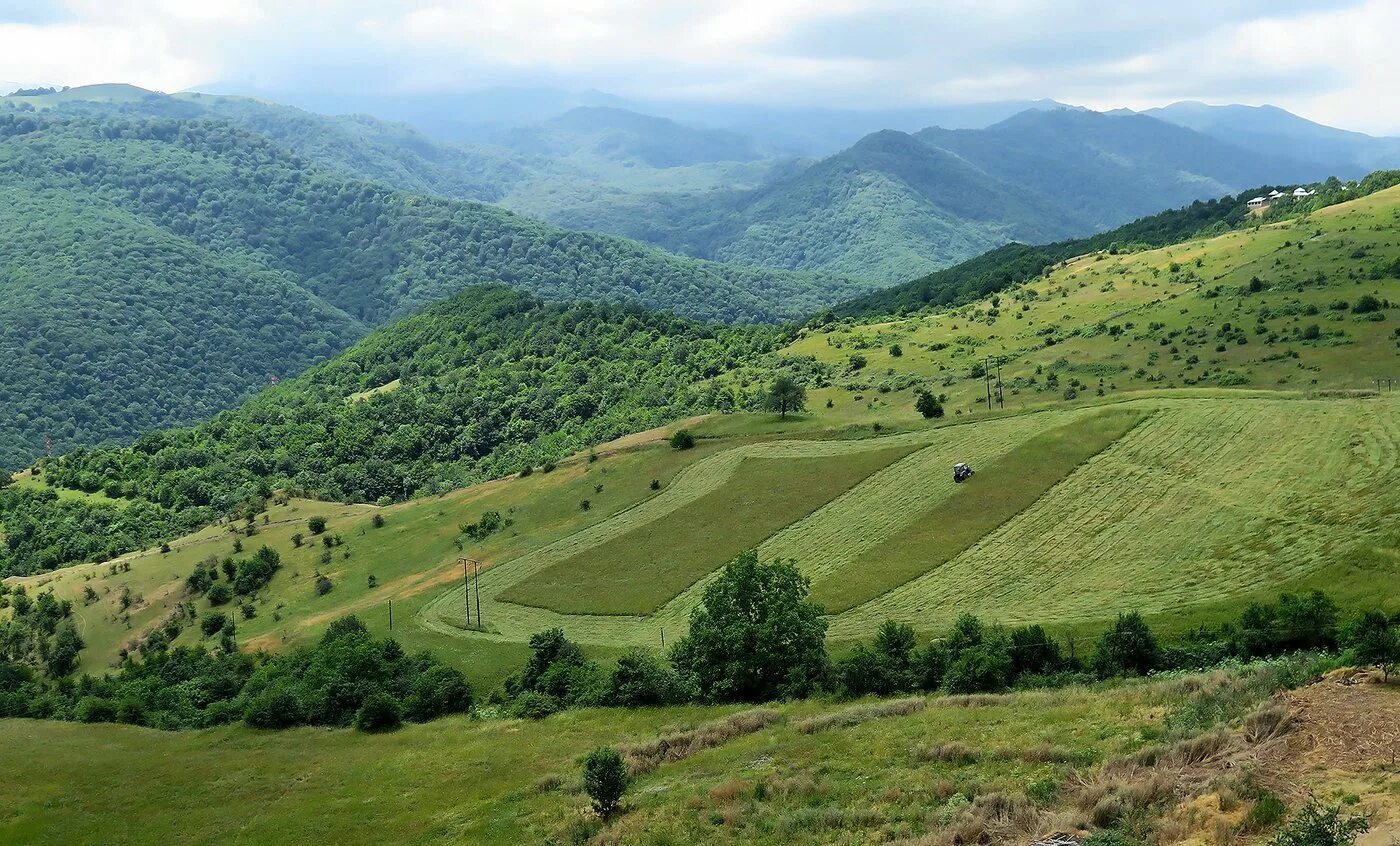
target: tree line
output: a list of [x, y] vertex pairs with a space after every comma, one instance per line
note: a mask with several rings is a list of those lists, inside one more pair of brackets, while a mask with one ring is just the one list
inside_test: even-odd
[[1006, 628], [964, 613], [954, 621], [944, 636], [921, 645], [912, 626], [887, 620], [871, 640], [838, 657], [828, 654], [824, 610], [808, 599], [809, 583], [790, 561], [761, 562], [753, 551], [734, 559], [707, 588], [700, 606], [693, 612], [688, 633], [664, 656], [639, 648], [624, 654], [610, 672], [591, 659], [558, 628], [532, 636], [530, 661], [493, 698], [520, 716], [540, 717], [565, 708], [602, 705], [628, 707], [686, 703], [758, 702], [822, 695], [852, 697], [919, 692], [958, 694], [999, 692], [1014, 688], [1056, 686], [1173, 670], [1203, 669], [1231, 659], [1248, 660], [1307, 650], [1349, 650], [1356, 661], [1379, 665], [1387, 673], [1400, 659], [1400, 619], [1373, 609], [1345, 622], [1334, 602], [1323, 593], [1282, 594], [1275, 603], [1250, 603], [1236, 619], [1217, 626], [1199, 627], [1168, 643], [1138, 613], [1124, 612], [1086, 650], [1051, 636], [1041, 624]]

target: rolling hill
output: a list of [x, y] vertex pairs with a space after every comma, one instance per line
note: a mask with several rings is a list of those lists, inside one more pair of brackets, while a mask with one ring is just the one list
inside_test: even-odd
[[[100, 117], [214, 118], [262, 135], [332, 171], [416, 192], [491, 202], [560, 226], [623, 235], [691, 256], [743, 265], [827, 271], [887, 285], [905, 282], [1011, 242], [1040, 243], [1087, 235], [1151, 213], [1261, 184], [1311, 182], [1354, 169], [1355, 157], [1318, 150], [1312, 157], [1286, 155], [1297, 134], [1288, 125], [1237, 141], [1143, 115], [1098, 113], [1037, 102], [1008, 117], [1005, 104], [985, 110], [983, 120], [957, 111], [928, 113], [968, 129], [878, 130], [820, 161], [793, 159], [749, 135], [695, 126], [614, 106], [584, 106], [508, 129], [497, 129], [471, 144], [442, 142], [407, 126], [358, 115], [329, 117], [250, 98], [187, 93], [166, 96], [128, 86], [90, 86], [47, 96], [0, 98], [0, 105]], [[889, 114], [888, 120], [906, 126], [913, 115]]]
[[1325, 166], [1247, 151], [1185, 128], [1139, 115], [1110, 115], [1081, 110], [1029, 110], [981, 130], [926, 129], [913, 134], [885, 130], [866, 137], [851, 148], [761, 187], [692, 198], [664, 195], [623, 198], [613, 207], [595, 205], [554, 215], [560, 223], [623, 233], [690, 255], [754, 265], [825, 270], [894, 284], [958, 263], [1010, 241], [1038, 243], [1091, 234], [1161, 210], [1229, 194], [1257, 184], [1310, 182], [1328, 177]]
[[[250, 394], [272, 375], [290, 376], [389, 320], [411, 313], [470, 285], [496, 283], [559, 300], [593, 299], [632, 302], [708, 319], [751, 322], [794, 319], [869, 286], [829, 277], [747, 269], [676, 257], [631, 241], [561, 230], [484, 205], [406, 194], [372, 183], [351, 181], [317, 168], [260, 135], [208, 120], [142, 120], [10, 111], [0, 114], [0, 185], [14, 201], [3, 219], [15, 236], [4, 243], [0, 288], [11, 294], [0, 303], [7, 359], [22, 363], [0, 379], [3, 415], [19, 424], [7, 428], [0, 443], [0, 466], [18, 466], [41, 452], [47, 436], [60, 450], [109, 438], [130, 438], [146, 427], [195, 421]], [[244, 277], [267, 297], [229, 290], [229, 283], [190, 287], [206, 276], [213, 281]], [[206, 337], [189, 344], [167, 344], [172, 324]], [[62, 360], [49, 352], [89, 358], [60, 378]], [[112, 373], [114, 360], [147, 362]], [[53, 220], [52, 233], [31, 226], [35, 219]], [[138, 255], [130, 244], [153, 245]]]
[[[499, 679], [533, 633], [555, 625], [601, 654], [679, 637], [703, 587], [723, 563], [745, 548], [796, 561], [824, 606], [834, 642], [861, 640], [889, 617], [936, 635], [963, 609], [1002, 623], [1042, 622], [1068, 632], [1096, 629], [1125, 607], [1174, 632], [1235, 613], [1251, 600], [1323, 587], [1345, 606], [1388, 595], [1400, 542], [1388, 522], [1400, 487], [1396, 394], [1372, 390], [1400, 361], [1399, 187], [1293, 218], [1134, 253], [1095, 252], [1060, 264], [1043, 277], [959, 308], [876, 322], [839, 321], [808, 329], [774, 356], [759, 346], [701, 372], [697, 392], [762, 384], [776, 370], [805, 374], [810, 412], [792, 417], [750, 413], [716, 414], [583, 451], [554, 468], [379, 507], [282, 499], [240, 521], [215, 526], [116, 562], [76, 566], [25, 579], [74, 600], [94, 584], [98, 598], [78, 610], [89, 635], [82, 666], [98, 670], [184, 600], [179, 585], [198, 562], [249, 542], [278, 549], [285, 565], [237, 633], [249, 648], [304, 643], [342, 612], [359, 613], [374, 631], [387, 632], [386, 600], [394, 600], [397, 637], [408, 647], [433, 648], [488, 685]], [[135, 480], [138, 502], [176, 481], [161, 449], [219, 452], [300, 395], [321, 392], [327, 409], [349, 401], [338, 425], [377, 441], [356, 419], [416, 404], [408, 386], [356, 400], [394, 372], [369, 364], [385, 354], [427, 363], [409, 330], [398, 353], [390, 330], [373, 343], [193, 433], [154, 436], [131, 452], [92, 453], [43, 463], [38, 483], [71, 485], [82, 472]], [[471, 593], [485, 624], [465, 626], [459, 557], [464, 552], [487, 563]], [[343, 541], [330, 555], [296, 540], [318, 512]], [[945, 417], [925, 422], [913, 408], [921, 390], [941, 396]], [[664, 438], [678, 425], [697, 436], [695, 449], [673, 450]], [[962, 486], [947, 477], [955, 461], [970, 461], [979, 474]], [[492, 512], [509, 521], [502, 530], [462, 535]], [[270, 439], [288, 443], [287, 461], [315, 454], [267, 428]], [[368, 478], [395, 478], [399, 472], [388, 454]], [[428, 428], [446, 444], [456, 435], [447, 421]], [[311, 590], [313, 572], [335, 584], [327, 594]], [[331, 463], [371, 462], [352, 448]], [[694, 361], [687, 367], [661, 379], [696, 379]], [[1000, 388], [983, 378], [990, 360]], [[122, 610], [122, 594], [142, 598]], [[411, 389], [432, 395], [432, 380]]]
[[831, 315], [850, 317], [872, 317], [962, 303], [1033, 279], [1063, 261], [1092, 252], [1108, 251], [1113, 254], [1146, 248], [1166, 246], [1196, 236], [1223, 233], [1252, 221], [1274, 220], [1321, 209], [1334, 204], [1363, 197], [1400, 183], [1400, 170], [1376, 172], [1357, 182], [1344, 185], [1335, 179], [1314, 187], [1307, 199], [1278, 202], [1261, 216], [1252, 215], [1246, 204], [1248, 198], [1266, 195], [1276, 188], [1266, 185], [1232, 196], [1204, 201], [1141, 218], [1128, 224], [1087, 237], [1040, 245], [1017, 243], [1004, 245], [961, 263], [914, 280], [871, 293], [832, 308]]
[[[737, 550], [794, 561], [824, 610], [830, 648], [846, 657], [888, 619], [908, 623], [921, 639], [965, 631], [956, 616], [971, 611], [990, 624], [1044, 623], [1069, 653], [1089, 650], [1121, 610], [1139, 611], [1189, 668], [1206, 626], [1248, 637], [1263, 602], [1324, 589], [1347, 619], [1364, 608], [1399, 614], [1400, 396], [1373, 381], [1400, 363], [1400, 186], [1357, 199], [1159, 247], [1091, 251], [973, 303], [906, 316], [832, 320], [781, 339], [775, 330], [717, 329], [624, 306], [546, 305], [501, 287], [469, 292], [379, 332], [337, 358], [196, 429], [149, 434], [134, 446], [47, 459], [0, 494], [70, 504], [74, 515], [149, 509], [172, 495], [250, 496], [196, 531], [111, 559], [6, 580], [10, 616], [21, 584], [34, 605], [70, 609], [80, 673], [105, 673], [133, 649], [220, 662], [308, 647], [356, 614], [375, 653], [399, 659], [426, 649], [465, 672], [478, 692], [477, 712], [379, 734], [304, 727], [275, 732], [234, 725], [179, 731], [46, 720], [0, 719], [0, 774], [12, 805], [0, 836], [21, 841], [205, 842], [233, 831], [263, 842], [378, 842], [386, 830], [424, 842], [865, 842], [877, 838], [1020, 842], [1055, 831], [1105, 831], [1097, 837], [1262, 836], [1307, 797], [1268, 785], [1303, 785], [1366, 810], [1380, 835], [1398, 830], [1388, 740], [1400, 718], [1393, 688], [1352, 669], [1318, 680], [1341, 659], [1311, 653], [1117, 683], [1079, 675], [1031, 680], [1054, 689], [841, 702], [818, 698], [772, 704], [573, 709], [538, 720], [509, 719], [492, 689], [547, 648], [536, 632], [556, 626], [607, 666], [681, 638], [702, 590]], [[785, 416], [741, 411], [671, 421], [509, 476], [384, 504], [308, 498], [319, 491], [363, 499], [400, 480], [409, 455], [431, 459], [502, 432], [497, 470], [697, 409], [648, 405], [683, 392], [706, 403], [762, 387], [778, 371], [805, 379], [808, 411]], [[625, 812], [604, 825], [583, 809], [580, 757], [600, 745], [616, 746], [632, 778]], [[193, 577], [249, 553], [279, 564], [235, 602], [191, 587]], [[74, 684], [75, 720], [141, 722], [140, 703], [104, 701], [100, 680]], [[520, 401], [509, 421], [488, 419], [498, 386]], [[943, 416], [925, 420], [914, 408], [920, 391], [940, 395]], [[960, 485], [948, 477], [953, 461], [971, 461], [978, 474]], [[203, 677], [161, 690], [201, 696]], [[1, 512], [7, 542], [30, 531]], [[109, 820], [136, 805], [143, 811], [114, 833]], [[667, 437], [683, 426], [695, 437], [689, 449]], [[152, 635], [194, 651], [155, 651]], [[485, 564], [470, 580], [464, 556]]]

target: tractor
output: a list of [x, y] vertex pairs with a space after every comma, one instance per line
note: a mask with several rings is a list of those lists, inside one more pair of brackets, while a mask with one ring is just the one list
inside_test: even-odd
[[967, 463], [956, 463], [953, 469], [953, 480], [957, 483], [961, 483], [974, 475], [974, 471]]

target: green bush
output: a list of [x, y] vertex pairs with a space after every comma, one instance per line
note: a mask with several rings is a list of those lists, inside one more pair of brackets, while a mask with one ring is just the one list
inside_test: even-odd
[[611, 817], [618, 809], [628, 784], [628, 775], [626, 765], [618, 751], [610, 747], [605, 747], [594, 750], [586, 756], [583, 766], [584, 788], [592, 801], [594, 809], [604, 819]]
[[669, 442], [672, 448], [678, 450], [687, 450], [695, 447], [695, 438], [689, 430], [685, 429], [680, 429], [671, 435]]
[[1283, 829], [1269, 842], [1271, 846], [1347, 846], [1354, 843], [1359, 835], [1368, 831], [1370, 827], [1366, 817], [1344, 814], [1340, 805], [1324, 806], [1313, 799], [1289, 819]]
[[693, 698], [696, 693], [670, 665], [644, 649], [632, 649], [619, 658], [617, 666], [610, 677], [606, 703], [613, 706], [626, 707], [657, 706], [683, 703]]
[[354, 724], [356, 729], [366, 732], [388, 731], [398, 728], [402, 722], [402, 711], [397, 700], [385, 692], [376, 690], [367, 695], [355, 715]]

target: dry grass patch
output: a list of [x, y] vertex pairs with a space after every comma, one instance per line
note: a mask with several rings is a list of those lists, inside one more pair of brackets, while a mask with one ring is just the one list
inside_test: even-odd
[[980, 756], [979, 752], [966, 744], [958, 741], [953, 741], [920, 748], [917, 753], [918, 758], [925, 761], [950, 763], [960, 765], [969, 765], [977, 762]]
[[843, 728], [886, 717], [905, 716], [921, 711], [927, 706], [927, 699], [920, 697], [911, 697], [853, 706], [842, 710], [812, 717], [794, 723], [794, 727], [799, 733], [810, 734], [836, 728]]
[[648, 742], [623, 746], [620, 750], [630, 772], [635, 775], [652, 772], [662, 764], [679, 761], [706, 750], [720, 746], [734, 738], [755, 732], [781, 721], [784, 716], [775, 710], [759, 708], [738, 713], [725, 718], [706, 723], [694, 729], [664, 736]]

